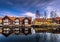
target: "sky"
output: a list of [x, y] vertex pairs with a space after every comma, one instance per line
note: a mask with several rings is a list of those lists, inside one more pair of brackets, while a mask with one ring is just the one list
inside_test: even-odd
[[55, 11], [56, 9], [57, 16], [60, 16], [60, 0], [0, 0], [0, 16], [2, 16], [2, 17], [7, 15], [10, 16], [14, 16], [18, 17], [23, 16], [29, 16], [33, 18], [35, 18], [36, 10], [39, 10], [40, 16], [43, 17], [44, 17], [44, 13], [46, 10], [47, 16], [48, 17], [50, 17], [50, 13], [51, 11]]

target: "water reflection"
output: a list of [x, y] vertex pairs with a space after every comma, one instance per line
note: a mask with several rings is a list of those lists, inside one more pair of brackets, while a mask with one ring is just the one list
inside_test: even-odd
[[56, 34], [48, 33], [36, 33], [38, 34], [26, 35], [11, 35], [6, 38], [4, 35], [0, 34], [0, 42], [60, 42], [60, 34]]

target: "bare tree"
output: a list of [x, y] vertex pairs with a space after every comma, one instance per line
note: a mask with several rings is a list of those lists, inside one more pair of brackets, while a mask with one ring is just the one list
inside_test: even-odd
[[56, 11], [51, 11], [50, 16], [52, 18], [52, 22], [56, 22], [55, 19], [57, 16]]
[[57, 14], [55, 10], [54, 12], [54, 18], [58, 17], [57, 16]]
[[51, 11], [50, 16], [52, 18], [54, 18], [54, 11]]
[[39, 10], [37, 10], [36, 13], [36, 17], [40, 18], [38, 17], [40, 17]]
[[44, 14], [44, 18], [47, 19], [47, 14], [45, 10]]

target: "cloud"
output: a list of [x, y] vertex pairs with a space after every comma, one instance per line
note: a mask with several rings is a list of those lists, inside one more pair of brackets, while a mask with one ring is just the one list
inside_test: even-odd
[[20, 16], [28, 17], [32, 17], [34, 19], [35, 18], [35, 14], [30, 12], [25, 12], [27, 13], [24, 13]]
[[10, 16], [21, 17], [32, 17], [34, 19], [35, 18], [35, 14], [31, 12], [28, 12], [20, 14], [20, 15], [12, 13], [8, 11], [0, 11], [0, 16], [4, 16], [2, 17], [6, 16]]
[[52, 6], [48, 6], [45, 8], [45, 12], [46, 11], [48, 16], [46, 17], [49, 18], [50, 18], [50, 12], [55, 10], [53, 8]]
[[4, 16], [2, 17], [7, 16], [19, 16], [17, 15], [7, 11], [0, 11], [0, 16]]
[[[24, 8], [26, 10], [30, 10], [32, 8], [37, 9], [37, 7], [41, 7], [42, 5], [46, 3], [46, 4], [51, 2], [53, 0], [0, 0], [0, 2], [3, 2], [1, 4], [4, 4], [5, 8], [7, 6], [7, 7], [10, 6], [15, 9], [19, 9], [19, 11], [22, 7], [24, 11]], [[0, 5], [0, 6], [1, 6], [2, 5]], [[6, 6], [5, 6], [5, 5], [6, 5]]]
[[58, 17], [60, 17], [60, 11], [58, 11], [56, 12]]
[[[4, 12], [1, 12], [1, 14], [0, 15], [4, 16], [4, 15], [10, 15], [10, 16], [31, 16], [31, 17], [35, 18], [35, 13], [34, 13], [37, 9], [39, 9], [39, 11], [43, 12], [42, 11], [45, 11], [46, 10], [47, 13], [49, 18], [50, 17], [50, 13], [52, 10], [57, 10], [57, 14], [58, 14], [58, 16], [60, 16], [60, 12], [59, 11], [60, 11], [60, 0], [0, 0], [0, 3], [1, 5], [0, 6], [4, 6], [2, 9], [4, 9], [4, 10], [9, 10], [9, 9], [12, 10], [13, 9], [13, 11], [18, 10], [20, 13], [19, 14], [14, 14], [13, 12], [10, 11], [4, 11]], [[21, 13], [21, 11], [23, 12]], [[4, 4], [2, 5], [2, 4]], [[11, 6], [11, 7], [10, 6]], [[23, 13], [24, 12], [24, 13]], [[41, 13], [42, 14], [42, 13]], [[20, 15], [19, 15], [20, 14]]]
[[60, 5], [59, 6], [60, 1], [59, 0], [55, 0], [51, 2], [46, 5], [46, 7], [44, 7], [45, 11], [47, 11], [48, 17], [50, 17], [50, 12], [52, 11], [56, 11], [57, 16], [59, 16], [60, 18], [60, 7], [59, 9]]

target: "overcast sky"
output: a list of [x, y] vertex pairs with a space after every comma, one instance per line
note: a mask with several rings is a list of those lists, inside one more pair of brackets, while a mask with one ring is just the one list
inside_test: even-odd
[[49, 16], [51, 11], [56, 10], [59, 17], [60, 15], [60, 0], [0, 0], [0, 16], [6, 16], [4, 15], [15, 16], [30, 16], [34, 18], [35, 18], [36, 9], [37, 10], [41, 11], [40, 12], [40, 16], [43, 17], [44, 13], [44, 11], [46, 11], [49, 18]]

